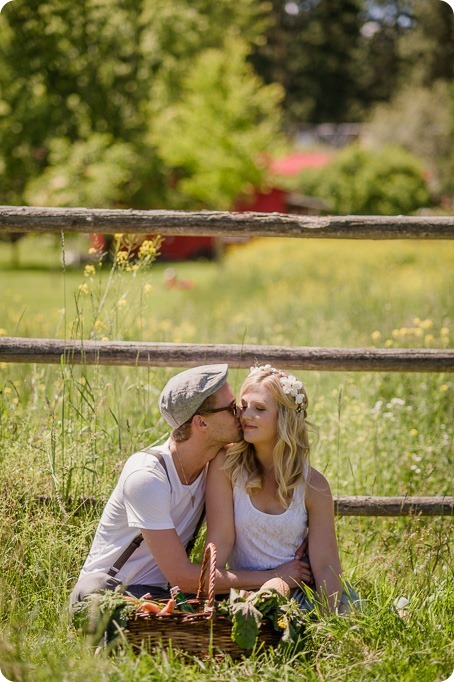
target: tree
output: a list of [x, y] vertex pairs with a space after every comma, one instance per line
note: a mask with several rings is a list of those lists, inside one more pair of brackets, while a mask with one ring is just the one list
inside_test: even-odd
[[194, 203], [213, 208], [229, 209], [239, 195], [262, 185], [266, 168], [267, 155], [280, 146], [280, 119], [278, 106], [282, 93], [278, 85], [264, 86], [246, 61], [248, 47], [242, 40], [230, 40], [223, 50], [215, 49], [206, 50], [200, 54], [183, 82], [182, 94], [178, 103], [162, 112], [153, 123], [153, 139], [160, 155], [175, 171], [175, 186], [179, 203], [186, 207]]
[[[93, 196], [87, 173], [101, 170], [116, 181], [103, 184], [102, 195], [106, 205], [130, 205], [138, 208], [168, 206], [168, 170], [158, 154], [150, 133], [154, 118], [180, 99], [181, 84], [198, 56], [207, 49], [221, 49], [232, 38], [238, 37], [253, 42], [258, 39], [263, 26], [263, 9], [257, 0], [176, 0], [160, 3], [155, 0], [114, 0], [108, 3], [97, 0], [17, 0], [7, 5], [0, 16], [0, 199], [3, 203], [20, 204], [26, 199], [36, 203], [38, 194], [54, 201], [70, 201], [76, 195], [82, 200]], [[120, 153], [122, 172], [133, 172], [134, 182], [124, 181], [114, 169], [105, 165], [114, 163]], [[58, 184], [70, 177], [72, 186], [58, 190]], [[46, 191], [46, 181], [52, 182]]]
[[413, 0], [413, 28], [400, 38], [399, 47], [404, 63], [404, 67], [401, 72], [402, 78], [405, 83], [411, 81], [414, 85], [429, 87], [435, 82], [441, 80], [452, 83], [454, 79], [454, 14], [451, 8], [446, 3], [439, 0]]
[[413, 0], [365, 0], [362, 18], [361, 37], [361, 54], [358, 71], [358, 81], [361, 94], [361, 100], [365, 110], [378, 102], [388, 101], [396, 92], [400, 84], [400, 76], [403, 60], [399, 47], [400, 38], [410, 31], [414, 22], [413, 13]]
[[454, 194], [454, 89], [453, 84], [440, 80], [429, 87], [409, 85], [398, 93], [389, 104], [377, 106], [373, 111], [368, 126], [368, 137], [375, 147], [388, 144], [398, 144], [421, 159], [429, 175], [429, 181], [432, 191], [436, 194]]
[[360, 40], [362, 0], [344, 0], [339, 8], [338, 0], [303, 0], [292, 2], [281, 0], [272, 0], [272, 24], [266, 34], [266, 42], [255, 49], [251, 59], [258, 73], [268, 82], [279, 82], [285, 90], [284, 109], [288, 126], [297, 126], [304, 122], [318, 123], [357, 120], [361, 113], [357, 77]]

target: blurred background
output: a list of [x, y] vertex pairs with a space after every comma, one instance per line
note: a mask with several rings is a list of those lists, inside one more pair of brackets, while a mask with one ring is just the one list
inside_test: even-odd
[[[72, 206], [154, 209], [279, 211], [306, 214], [407, 214], [424, 211], [439, 214], [452, 212], [454, 191], [454, 12], [441, 0], [170, 0], [81, 0], [13, 0], [0, 13], [0, 204], [7, 205]], [[216, 246], [211, 238], [168, 238], [161, 247], [162, 258], [216, 257]], [[108, 238], [94, 239], [96, 248], [110, 246]], [[16, 243], [20, 235], [8, 235], [3, 238]], [[18, 249], [12, 246], [12, 258], [18, 258]]]

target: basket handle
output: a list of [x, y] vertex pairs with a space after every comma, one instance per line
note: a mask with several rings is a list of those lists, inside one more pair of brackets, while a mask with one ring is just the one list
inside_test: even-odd
[[209, 543], [205, 549], [202, 561], [197, 595], [197, 599], [202, 599], [205, 595], [205, 583], [207, 570], [209, 570], [208, 579], [208, 607], [211, 611], [214, 606], [215, 587], [216, 569], [216, 548], [214, 543]]

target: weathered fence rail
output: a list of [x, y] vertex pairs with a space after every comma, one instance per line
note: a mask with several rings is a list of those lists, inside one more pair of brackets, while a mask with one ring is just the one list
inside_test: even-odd
[[47, 233], [63, 232], [68, 233], [150, 233], [174, 236], [285, 237], [345, 239], [454, 239], [454, 217], [446, 216], [301, 216], [289, 214], [269, 213], [201, 211], [197, 212], [153, 210], [143, 211], [137, 210], [0, 206], [0, 233], [16, 232]]
[[211, 344], [191, 344], [131, 342], [74, 341], [38, 338], [0, 337], [0, 361], [22, 363], [39, 363], [60, 364], [62, 360], [68, 364], [178, 367], [190, 367], [205, 363], [227, 362], [233, 368], [247, 368], [256, 363], [270, 362], [285, 369], [332, 371], [440, 372], [454, 371], [454, 349], [395, 349], [299, 347]]
[[[366, 496], [334, 496], [334, 506], [335, 514], [339, 516], [380, 516], [387, 517], [410, 516], [452, 516], [454, 512], [454, 497], [450, 496], [426, 497], [388, 497]], [[49, 495], [40, 495], [36, 498], [39, 505], [56, 504], [63, 507], [67, 510], [78, 511], [101, 508], [105, 505], [106, 500], [95, 496], [85, 496], [77, 498], [70, 498], [63, 501]]]

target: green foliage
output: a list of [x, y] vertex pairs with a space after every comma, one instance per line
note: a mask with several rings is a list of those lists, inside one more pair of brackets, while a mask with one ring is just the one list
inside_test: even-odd
[[232, 640], [241, 648], [249, 650], [255, 646], [264, 617], [271, 622], [275, 630], [281, 633], [281, 643], [287, 645], [296, 645], [300, 642], [305, 624], [305, 617], [294, 601], [286, 598], [273, 589], [262, 589], [245, 595], [239, 591], [231, 590], [229, 598], [217, 604], [217, 611], [221, 614], [228, 616], [232, 621]]
[[429, 194], [420, 164], [411, 154], [398, 147], [385, 147], [375, 152], [367, 150], [356, 144], [346, 148], [323, 170], [302, 173], [299, 180], [299, 186], [303, 193], [319, 197], [325, 200], [332, 211], [338, 214], [383, 215], [408, 214], [427, 204], [429, 200]]
[[246, 61], [247, 47], [243, 41], [233, 39], [222, 49], [207, 50], [198, 57], [183, 84], [181, 99], [176, 105], [165, 110], [155, 121], [153, 138], [159, 153], [167, 164], [175, 169], [177, 181], [176, 187], [181, 196], [180, 201], [187, 204], [197, 202], [211, 208], [228, 209], [240, 194], [262, 184], [266, 165], [260, 166], [256, 161], [279, 143], [279, 114], [278, 105], [281, 93], [277, 85], [263, 86]]
[[70, 142], [69, 138], [53, 138], [49, 144], [49, 167], [35, 179], [30, 181], [24, 192], [24, 196], [28, 204], [40, 206], [84, 206], [104, 208], [112, 206], [119, 207], [128, 206], [127, 201], [138, 188], [134, 172], [140, 161], [138, 155], [130, 144], [113, 141], [110, 135], [97, 133], [92, 135], [85, 141]]
[[127, 627], [128, 621], [137, 608], [135, 604], [125, 601], [121, 593], [110, 591], [99, 591], [86, 596], [83, 601], [76, 603], [72, 610], [71, 616], [74, 627], [85, 634], [90, 635], [94, 644], [99, 643], [104, 636], [106, 643], [112, 642], [118, 635], [118, 629]]
[[[180, 105], [182, 83], [191, 76], [193, 65], [207, 49], [222, 51], [234, 39], [252, 44], [258, 40], [265, 20], [262, 4], [252, 0], [174, 0], [170, 3], [158, 3], [153, 0], [117, 0], [113, 3], [95, 0], [74, 3], [69, 0], [17, 0], [0, 14], [0, 201], [5, 204], [36, 203], [145, 207], [169, 206], [169, 173], [158, 156], [151, 140], [155, 117], [163, 115], [169, 106]], [[242, 164], [232, 166], [221, 150], [214, 153], [213, 172], [222, 176], [222, 182], [236, 184], [231, 177]], [[247, 176], [257, 177], [257, 158], [250, 158]], [[233, 128], [229, 144], [233, 147], [239, 141]], [[222, 124], [228, 138], [230, 121], [227, 116]], [[211, 141], [223, 145], [214, 130]], [[233, 97], [232, 90], [226, 89], [224, 96]], [[261, 83], [255, 78], [253, 86], [260, 89]], [[257, 123], [245, 117], [243, 124]], [[174, 133], [163, 129], [164, 138]], [[245, 61], [247, 52], [239, 51]], [[236, 185], [243, 185], [243, 176]]]
[[19, 0], [0, 16], [0, 82], [2, 121], [0, 128], [0, 147], [5, 168], [1, 190], [4, 202], [17, 203], [23, 200], [22, 192], [30, 179], [36, 177], [50, 162], [48, 157], [53, 138], [67, 138], [71, 141], [86, 140], [92, 133], [109, 133], [113, 138], [128, 141], [143, 133], [145, 125], [142, 109], [153, 73], [137, 46], [141, 37], [140, 5], [133, 2], [116, 2], [114, 12], [111, 4], [89, 0], [81, 4], [63, 0], [48, 2]]
[[454, 78], [454, 15], [451, 7], [445, 1], [412, 0], [413, 25], [412, 30], [406, 31], [399, 41], [399, 48], [402, 61], [401, 74], [402, 84], [410, 83], [428, 88], [438, 81], [452, 82]]
[[433, 192], [454, 194], [454, 85], [445, 81], [439, 80], [430, 87], [410, 85], [401, 90], [389, 104], [376, 107], [373, 111], [368, 126], [368, 134], [375, 145], [395, 144], [404, 148], [419, 158], [425, 165], [430, 174], [428, 180]]
[[282, 85], [285, 91], [284, 107], [287, 125], [298, 127], [304, 123], [337, 122], [357, 120], [360, 112], [360, 100], [357, 82], [359, 63], [358, 54], [360, 39], [362, 0], [344, 0], [341, 11], [337, 0], [322, 0], [315, 2], [286, 3], [279, 0], [270, 3], [270, 17], [272, 22], [266, 34], [266, 40], [255, 49], [251, 58], [259, 74], [268, 82], [276, 82]]

